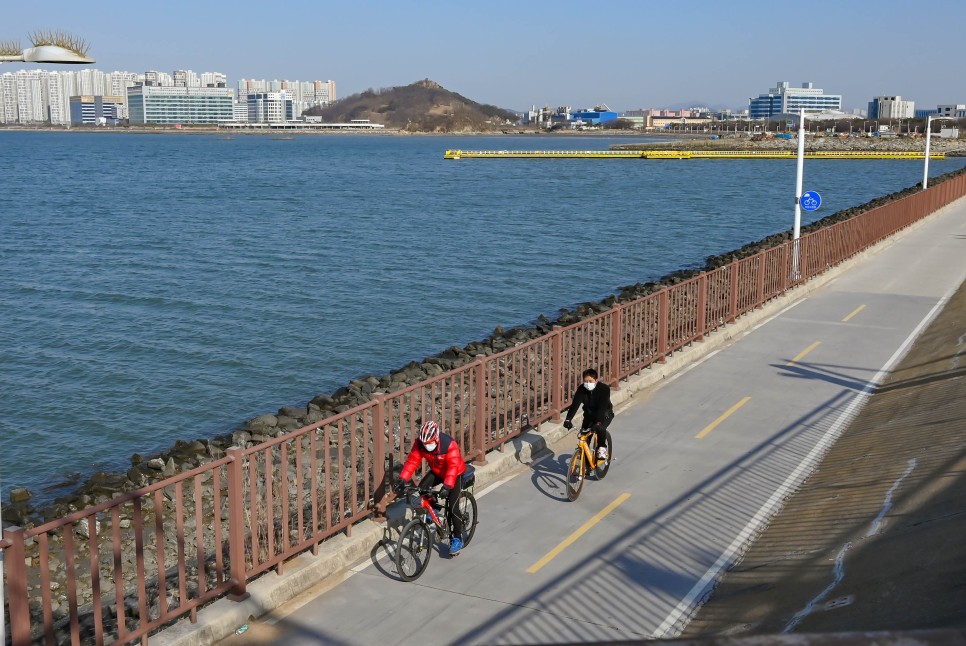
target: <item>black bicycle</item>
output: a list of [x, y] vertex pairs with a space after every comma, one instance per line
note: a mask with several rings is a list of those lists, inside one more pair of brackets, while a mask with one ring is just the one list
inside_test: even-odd
[[[400, 533], [395, 553], [396, 570], [401, 579], [408, 582], [417, 579], [425, 570], [432, 555], [434, 540], [448, 541], [453, 537], [446, 511], [439, 501], [439, 492], [433, 489], [420, 489], [417, 485], [408, 484], [404, 489], [402, 494], [415, 515], [404, 527]], [[478, 509], [476, 499], [468, 489], [472, 487], [476, 479], [471, 473], [463, 475], [463, 487], [456, 506], [456, 513], [460, 514], [464, 529], [462, 539], [464, 547], [468, 546], [474, 534], [478, 520]]]

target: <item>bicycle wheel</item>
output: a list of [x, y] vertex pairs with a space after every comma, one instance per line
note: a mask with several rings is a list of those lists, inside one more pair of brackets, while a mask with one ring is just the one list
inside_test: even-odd
[[578, 497], [581, 491], [583, 484], [585, 467], [584, 466], [584, 455], [582, 450], [579, 446], [574, 452], [568, 468], [567, 493], [569, 501], [575, 501]]
[[462, 539], [464, 547], [468, 545], [473, 538], [478, 520], [478, 507], [474, 496], [469, 492], [465, 490], [461, 492], [460, 497], [457, 503], [457, 513], [459, 513], [464, 527]]
[[396, 569], [398, 574], [402, 580], [407, 582], [415, 580], [425, 571], [431, 557], [433, 549], [433, 543], [432, 532], [421, 519], [416, 518], [409, 521], [400, 534], [395, 557]]
[[608, 456], [607, 460], [602, 462], [598, 461], [595, 469], [595, 473], [598, 480], [602, 480], [606, 475], [610, 467], [613, 458], [612, 443], [612, 439], [609, 431], [605, 431], [605, 444]]

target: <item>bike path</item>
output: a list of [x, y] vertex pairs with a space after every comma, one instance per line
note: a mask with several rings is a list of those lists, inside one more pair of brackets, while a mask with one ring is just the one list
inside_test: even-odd
[[[820, 447], [846, 425], [870, 384], [935, 309], [939, 301], [966, 278], [966, 201], [959, 202], [742, 338], [671, 379], [619, 412], [612, 426], [616, 459], [605, 481], [588, 480], [578, 502], [565, 501], [564, 467], [576, 442], [573, 435], [553, 447], [549, 455], [480, 497], [480, 524], [472, 543], [457, 560], [434, 557], [417, 583], [395, 582], [390, 564], [361, 563], [346, 581], [295, 609], [224, 643], [353, 644], [512, 644], [610, 640], [674, 635], [692, 608], [684, 600], [701, 597], [717, 571], [731, 563], [762, 520], [809, 473], [803, 462], [821, 455]], [[586, 531], [536, 572], [527, 571], [582, 526]], [[586, 525], [610, 505], [613, 509], [591, 527]]]

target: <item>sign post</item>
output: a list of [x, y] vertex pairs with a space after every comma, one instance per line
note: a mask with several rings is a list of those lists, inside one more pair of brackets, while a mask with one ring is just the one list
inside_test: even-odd
[[802, 195], [805, 127], [804, 129], [804, 106], [800, 111], [800, 120], [798, 134], [796, 181], [796, 199], [794, 216], [793, 237], [793, 256], [792, 279], [797, 282], [799, 275], [799, 245], [801, 210], [800, 202]]

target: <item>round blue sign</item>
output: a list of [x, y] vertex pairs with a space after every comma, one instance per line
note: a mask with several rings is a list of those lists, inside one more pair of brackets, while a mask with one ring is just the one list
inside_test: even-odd
[[801, 207], [806, 211], [815, 211], [821, 206], [821, 197], [819, 193], [814, 191], [808, 191], [801, 195], [800, 202]]

